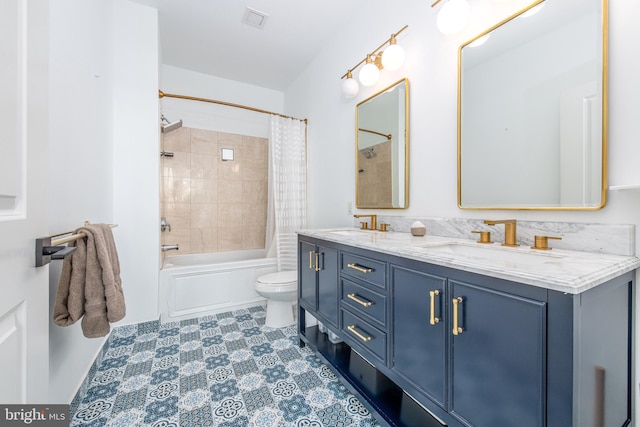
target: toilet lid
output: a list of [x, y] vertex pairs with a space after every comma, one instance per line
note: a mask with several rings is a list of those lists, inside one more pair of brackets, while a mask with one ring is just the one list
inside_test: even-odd
[[284, 271], [272, 273], [258, 277], [257, 282], [265, 284], [284, 284], [298, 281], [297, 280], [297, 271], [293, 270], [294, 271]]

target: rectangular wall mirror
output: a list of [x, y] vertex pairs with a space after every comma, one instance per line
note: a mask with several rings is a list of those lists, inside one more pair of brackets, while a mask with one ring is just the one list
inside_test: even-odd
[[602, 208], [606, 200], [607, 108], [607, 0], [540, 0], [461, 46], [459, 52], [458, 131], [458, 205], [464, 209], [554, 209], [591, 210]]
[[408, 165], [409, 85], [408, 79], [403, 79], [358, 104], [356, 108], [356, 207], [361, 209], [366, 208], [408, 208]]

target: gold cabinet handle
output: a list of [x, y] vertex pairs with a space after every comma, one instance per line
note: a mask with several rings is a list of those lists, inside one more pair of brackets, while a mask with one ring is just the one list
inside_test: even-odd
[[309, 251], [309, 269], [314, 269], [313, 262], [313, 254], [316, 252], [314, 251]]
[[373, 271], [371, 268], [363, 267], [353, 263], [351, 263], [347, 265], [348, 267], [356, 270], [366, 274], [367, 273], [369, 273]]
[[320, 254], [321, 253], [317, 252], [315, 254], [315, 270], [316, 272], [321, 271], [319, 260]]
[[373, 337], [367, 336], [365, 336], [357, 331], [355, 328], [355, 325], [351, 325], [347, 327], [348, 330], [354, 334], [364, 342], [369, 342], [372, 338]]
[[431, 325], [435, 325], [439, 323], [440, 319], [439, 318], [435, 316], [435, 297], [440, 295], [440, 291], [438, 290], [433, 290], [429, 292], [430, 296], [430, 323]]
[[457, 297], [452, 300], [453, 304], [453, 331], [452, 329], [453, 335], [457, 336], [463, 332], [463, 328], [459, 326], [459, 318], [458, 320], [459, 312], [459, 305], [463, 303], [463, 298], [461, 297]]
[[348, 298], [360, 304], [365, 307], [369, 307], [373, 305], [373, 302], [369, 301], [366, 301], [357, 297], [355, 293], [352, 293], [347, 295]]

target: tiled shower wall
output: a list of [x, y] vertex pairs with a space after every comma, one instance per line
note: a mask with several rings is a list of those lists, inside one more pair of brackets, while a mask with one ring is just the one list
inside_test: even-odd
[[[162, 214], [172, 229], [161, 233], [162, 245], [178, 244], [180, 249], [172, 254], [200, 253], [265, 248], [268, 180], [268, 139], [192, 128], [183, 127], [162, 136], [162, 150], [174, 153], [173, 157], [162, 157], [162, 175], [161, 202]], [[234, 150], [234, 161], [221, 161], [222, 148]]]
[[369, 147], [369, 152], [374, 154], [368, 158], [364, 155], [367, 150], [359, 150], [358, 155], [358, 205], [365, 207], [387, 207], [393, 205], [391, 154], [392, 143], [389, 141]]

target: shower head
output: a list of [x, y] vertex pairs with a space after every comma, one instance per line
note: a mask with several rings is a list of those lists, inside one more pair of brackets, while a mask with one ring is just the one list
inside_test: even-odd
[[364, 156], [366, 159], [370, 159], [376, 157], [377, 155], [373, 147], [367, 147], [369, 148], [361, 149], [360, 151]]
[[179, 120], [179, 121], [167, 124], [162, 126], [162, 131], [163, 133], [167, 133], [182, 127], [182, 120]]
[[167, 123], [162, 125], [161, 126], [162, 133], [168, 133], [181, 127], [182, 127], [183, 123], [182, 120], [181, 120], [171, 123], [163, 116], [161, 116], [161, 120]]

